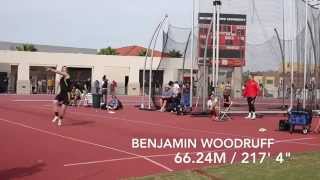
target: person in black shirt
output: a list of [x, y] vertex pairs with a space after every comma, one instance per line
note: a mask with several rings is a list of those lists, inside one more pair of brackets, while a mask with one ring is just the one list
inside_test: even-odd
[[107, 98], [108, 96], [108, 80], [105, 75], [102, 77], [102, 82], [103, 80], [102, 85], [102, 91], [103, 101], [106, 106], [108, 102]]
[[[54, 118], [52, 121], [53, 123], [58, 122], [58, 126], [60, 126], [62, 125], [62, 121], [66, 111], [68, 104], [69, 106], [70, 94], [71, 90], [70, 75], [68, 74], [67, 67], [65, 66], [63, 66], [61, 71], [56, 70], [51, 68], [49, 68], [46, 70], [53, 72], [62, 76], [59, 83], [60, 89], [60, 91], [58, 95], [56, 96], [54, 102], [53, 100]], [[59, 107], [61, 106], [60, 111], [60, 115], [59, 112]]]

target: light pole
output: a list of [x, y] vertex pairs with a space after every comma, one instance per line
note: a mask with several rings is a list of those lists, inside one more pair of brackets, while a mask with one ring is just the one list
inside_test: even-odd
[[[294, 32], [294, 28], [292, 28], [290, 32], [291, 32], [291, 39], [292, 37], [291, 44], [291, 60], [290, 58], [291, 64], [291, 73], [290, 90], [290, 108], [288, 109], [292, 109], [293, 107], [293, 101], [294, 81], [293, 83], [294, 79], [294, 49], [293, 51], [294, 43], [294, 39], [295, 37]], [[292, 6], [291, 10], [292, 10], [291, 14], [292, 22], [292, 26], [295, 22], [294, 17], [295, 17], [294, 8], [294, 4], [295, 0], [292, 0]]]
[[212, 30], [213, 28], [212, 37], [212, 85], [214, 89], [215, 87], [216, 77], [215, 73], [216, 59], [216, 35], [217, 27], [216, 22], [217, 24], [217, 18], [216, 14], [217, 12], [216, 3], [214, 0], [213, 5], [213, 25]]
[[304, 72], [303, 89], [303, 107], [305, 110], [306, 106], [306, 83], [307, 77], [306, 78], [307, 73], [306, 75], [307, 67], [306, 69], [307, 63], [307, 47], [308, 43], [307, 45], [308, 29], [307, 31], [308, 25], [308, 0], [306, 0], [305, 3], [305, 35], [304, 52]]
[[283, 15], [282, 19], [283, 23], [282, 22], [283, 30], [282, 28], [283, 34], [282, 33], [283, 39], [283, 76], [282, 93], [282, 109], [286, 108], [285, 107], [285, 91], [286, 93], [285, 84], [286, 75], [285, 70], [285, 60], [286, 54], [285, 33], [285, 3], [284, 1], [286, 0], [282, 0], [282, 4], [283, 8], [282, 6]]
[[220, 42], [219, 44], [220, 38], [220, 8], [222, 4], [220, 0], [216, 0], [215, 2], [214, 0], [214, 4], [218, 7], [216, 8], [217, 10], [217, 25], [216, 29], [217, 27], [216, 36], [217, 36], [216, 39], [216, 68], [215, 72], [216, 74], [215, 81], [216, 79], [215, 85], [217, 88], [219, 77], [218, 78], [219, 74], [219, 56]]
[[192, 109], [193, 101], [193, 70], [194, 54], [194, 29], [195, 13], [195, 0], [191, 0], [193, 1], [192, 12], [192, 22], [191, 39], [191, 60], [190, 77], [190, 106]]

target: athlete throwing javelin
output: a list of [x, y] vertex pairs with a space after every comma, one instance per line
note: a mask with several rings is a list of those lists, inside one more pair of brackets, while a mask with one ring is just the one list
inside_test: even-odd
[[[70, 81], [70, 75], [68, 74], [67, 67], [65, 66], [63, 66], [61, 71], [56, 70], [51, 68], [49, 68], [46, 70], [53, 72], [62, 76], [60, 79], [59, 85], [60, 87], [60, 91], [58, 95], [56, 96], [54, 102], [53, 100], [53, 105], [54, 117], [52, 121], [53, 123], [58, 122], [58, 126], [60, 126], [62, 125], [62, 121], [66, 111], [68, 105], [69, 105], [71, 84]], [[59, 111], [59, 107], [61, 107], [60, 110], [60, 114]]]

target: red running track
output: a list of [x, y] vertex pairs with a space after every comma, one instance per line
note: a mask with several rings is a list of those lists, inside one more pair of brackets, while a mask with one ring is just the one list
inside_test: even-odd
[[[137, 176], [142, 176], [173, 171], [199, 168], [209, 166], [209, 164], [174, 164], [174, 155], [178, 152], [204, 152], [210, 149], [168, 149], [164, 150], [156, 149], [131, 149], [131, 139], [135, 137], [166, 138], [239, 138], [243, 137], [258, 138], [275, 138], [277, 142], [270, 151], [273, 155], [282, 152], [289, 152], [294, 153], [299, 152], [320, 151], [320, 136], [311, 134], [303, 135], [298, 133], [292, 134], [277, 131], [278, 120], [284, 118], [280, 116], [268, 116], [252, 121], [236, 115], [230, 122], [215, 122], [207, 118], [196, 118], [188, 116], [178, 116], [168, 113], [140, 111], [132, 106], [125, 106], [124, 110], [119, 111], [114, 114], [110, 114], [104, 111], [88, 108], [69, 108], [62, 128], [51, 123], [52, 116], [50, 100], [53, 96], [21, 96], [9, 95], [0, 97], [0, 152], [1, 156], [0, 165], [0, 179], [12, 179], [16, 178], [29, 179], [109, 179], [118, 179]], [[267, 132], [259, 133], [258, 128], [266, 128]], [[215, 150], [223, 151], [231, 155], [234, 150]], [[255, 150], [247, 150], [241, 149], [237, 152], [252, 151]], [[125, 102], [127, 97], [120, 97]]]

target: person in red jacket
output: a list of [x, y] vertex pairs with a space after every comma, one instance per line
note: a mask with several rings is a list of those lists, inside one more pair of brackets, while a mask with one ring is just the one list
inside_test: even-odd
[[252, 75], [249, 75], [249, 80], [246, 82], [245, 87], [243, 94], [247, 99], [248, 104], [249, 108], [249, 113], [247, 117], [245, 118], [250, 119], [248, 118], [253, 119], [257, 118], [256, 117], [255, 110], [255, 105], [254, 105], [256, 97], [259, 93], [260, 90], [259, 85], [253, 78]]

